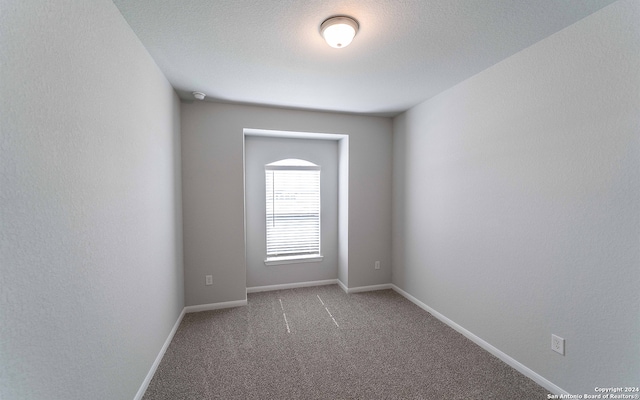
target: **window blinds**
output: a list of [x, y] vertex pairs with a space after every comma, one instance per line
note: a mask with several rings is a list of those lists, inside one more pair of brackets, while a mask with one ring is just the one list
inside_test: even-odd
[[320, 255], [320, 166], [288, 166], [268, 165], [265, 167], [266, 183], [266, 238], [267, 258], [294, 256]]

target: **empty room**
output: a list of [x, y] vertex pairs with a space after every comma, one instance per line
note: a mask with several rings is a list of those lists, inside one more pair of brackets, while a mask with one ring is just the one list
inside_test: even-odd
[[0, 400], [176, 399], [640, 399], [640, 0], [278, 0], [0, 0]]

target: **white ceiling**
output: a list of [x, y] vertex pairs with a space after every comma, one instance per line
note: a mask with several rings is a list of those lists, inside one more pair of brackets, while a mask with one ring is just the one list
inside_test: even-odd
[[[309, 109], [383, 115], [395, 115], [445, 90], [600, 9], [615, 0], [250, 0], [113, 0], [123, 15], [180, 96], [192, 101], [191, 91], [202, 91], [212, 100]], [[319, 34], [319, 26], [326, 18], [339, 14], [350, 15], [359, 21], [360, 31], [350, 46], [343, 49], [330, 48]]]

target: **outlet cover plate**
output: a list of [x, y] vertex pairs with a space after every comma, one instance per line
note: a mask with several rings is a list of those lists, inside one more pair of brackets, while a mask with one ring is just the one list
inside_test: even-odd
[[212, 275], [206, 275], [206, 281], [205, 285], [208, 285], [206, 286], [212, 285], [213, 282]]
[[552, 341], [551, 346], [552, 350], [562, 355], [566, 354], [565, 353], [565, 339], [558, 336], [554, 334], [552, 334]]

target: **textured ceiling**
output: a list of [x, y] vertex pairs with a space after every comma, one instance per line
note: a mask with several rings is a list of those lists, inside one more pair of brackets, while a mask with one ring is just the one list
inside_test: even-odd
[[[192, 101], [191, 91], [203, 91], [213, 100], [310, 109], [384, 115], [395, 115], [443, 91], [602, 8], [614, 0], [273, 0], [113, 0], [123, 15], [180, 96]], [[359, 20], [360, 31], [350, 46], [343, 49], [330, 48], [319, 35], [319, 26], [327, 17], [344, 13]]]

